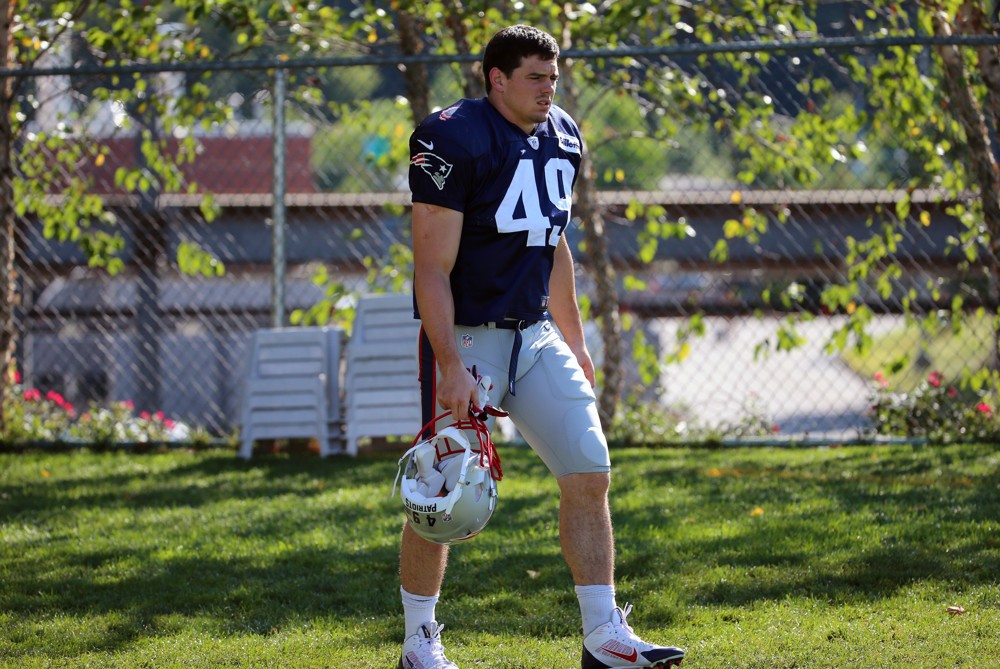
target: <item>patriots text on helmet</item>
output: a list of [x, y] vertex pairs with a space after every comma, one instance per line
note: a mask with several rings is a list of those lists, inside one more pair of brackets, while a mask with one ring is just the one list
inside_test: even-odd
[[437, 503], [427, 504], [418, 504], [408, 499], [404, 499], [405, 506], [412, 511], [415, 511], [425, 513], [433, 513], [437, 512]]

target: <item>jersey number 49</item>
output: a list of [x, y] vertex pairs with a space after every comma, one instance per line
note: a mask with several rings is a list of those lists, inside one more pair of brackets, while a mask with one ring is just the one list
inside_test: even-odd
[[[547, 198], [560, 214], [551, 218], [543, 213], [535, 175], [534, 161], [527, 159], [520, 160], [508, 189], [496, 213], [497, 230], [502, 233], [527, 231], [527, 246], [557, 245], [562, 232], [570, 220], [571, 192], [575, 169], [570, 161], [562, 158], [550, 158], [544, 165], [543, 174]], [[517, 217], [517, 203], [522, 202], [524, 216]]]

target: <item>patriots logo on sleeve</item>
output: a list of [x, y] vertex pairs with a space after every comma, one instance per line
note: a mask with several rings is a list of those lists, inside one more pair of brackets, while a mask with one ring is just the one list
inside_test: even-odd
[[429, 175], [439, 190], [443, 190], [446, 180], [452, 171], [453, 165], [444, 161], [441, 157], [429, 152], [422, 152], [413, 156], [409, 163], [419, 167]]

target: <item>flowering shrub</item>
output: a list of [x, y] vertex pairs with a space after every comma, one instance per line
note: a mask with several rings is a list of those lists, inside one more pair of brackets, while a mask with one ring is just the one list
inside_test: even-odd
[[69, 428], [68, 435], [72, 441], [85, 442], [97, 445], [109, 446], [118, 443], [134, 443], [165, 442], [174, 440], [174, 432], [178, 425], [160, 412], [151, 415], [145, 411], [135, 416], [133, 402], [125, 401], [107, 407], [94, 405]]
[[4, 440], [12, 442], [35, 441], [59, 441], [65, 435], [75, 415], [75, 408], [58, 393], [50, 390], [44, 397], [39, 390], [33, 388], [25, 390], [20, 385], [20, 375], [15, 373], [15, 385], [12, 391], [13, 397], [7, 408], [8, 428]]
[[154, 414], [143, 412], [136, 415], [134, 404], [128, 400], [108, 406], [92, 405], [82, 414], [58, 392], [49, 391], [43, 395], [39, 389], [22, 387], [20, 374], [15, 370], [10, 377], [13, 382], [10, 400], [5, 408], [8, 421], [6, 434], [0, 435], [5, 443], [27, 443], [48, 442], [81, 443], [106, 447], [121, 444], [150, 443], [163, 443], [173, 441], [184, 441], [190, 436], [187, 426], [168, 419], [161, 411]]
[[873, 399], [870, 409], [872, 428], [877, 435], [927, 439], [932, 442], [943, 443], [972, 440], [993, 441], [1000, 440], [1000, 422], [995, 412], [995, 404], [984, 395], [967, 389], [960, 389], [946, 382], [941, 372], [933, 371], [912, 391], [907, 393], [893, 392], [884, 373], [875, 373]]

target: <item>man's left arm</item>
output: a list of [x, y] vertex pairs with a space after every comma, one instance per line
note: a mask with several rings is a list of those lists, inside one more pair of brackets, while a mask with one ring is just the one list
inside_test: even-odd
[[549, 307], [553, 320], [576, 357], [592, 387], [596, 385], [594, 365], [586, 343], [575, 287], [575, 278], [573, 258], [565, 235], [562, 235], [555, 251], [553, 269], [550, 281], [550, 298]]

